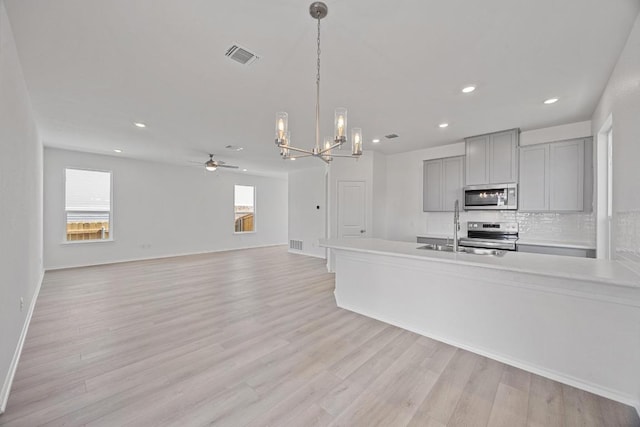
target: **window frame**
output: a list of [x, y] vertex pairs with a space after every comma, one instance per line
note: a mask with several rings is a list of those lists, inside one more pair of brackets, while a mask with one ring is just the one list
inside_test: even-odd
[[[63, 222], [62, 245], [85, 244], [99, 243], [114, 242], [114, 218], [113, 214], [114, 210], [113, 187], [113, 170], [107, 170], [83, 167], [65, 166], [62, 171], [63, 177]], [[67, 169], [91, 172], [100, 172], [109, 174], [109, 198], [110, 196], [109, 205], [109, 238], [105, 239], [77, 240], [67, 240], [67, 218], [66, 201], [67, 193], [66, 189], [67, 177]]]
[[[250, 184], [234, 184], [233, 187], [233, 234], [240, 235], [256, 233], [257, 231], [257, 216], [256, 211], [257, 209], [256, 204], [257, 206], [256, 199], [257, 189], [256, 185]], [[253, 187], [253, 231], [235, 231], [235, 226], [236, 204], [236, 186], [249, 187]]]

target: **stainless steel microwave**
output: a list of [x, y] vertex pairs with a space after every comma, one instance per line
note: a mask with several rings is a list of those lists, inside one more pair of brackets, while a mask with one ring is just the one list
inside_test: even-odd
[[517, 210], [517, 184], [512, 183], [506, 184], [498, 184], [478, 185], [468, 186], [464, 188], [464, 210]]

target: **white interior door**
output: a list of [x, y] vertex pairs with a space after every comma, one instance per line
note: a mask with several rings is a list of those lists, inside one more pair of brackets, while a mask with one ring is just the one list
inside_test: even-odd
[[357, 238], [366, 237], [366, 186], [364, 181], [338, 181], [338, 238]]

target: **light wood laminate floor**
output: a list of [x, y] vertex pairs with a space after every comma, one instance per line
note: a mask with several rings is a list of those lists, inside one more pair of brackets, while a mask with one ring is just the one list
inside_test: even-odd
[[312, 426], [316, 425], [363, 426], [640, 426], [634, 409], [336, 307], [333, 295], [334, 276], [327, 273], [323, 260], [288, 253], [283, 246], [46, 272], [5, 414], [0, 417], [0, 425], [13, 426], [166, 426], [222, 425], [227, 426]]

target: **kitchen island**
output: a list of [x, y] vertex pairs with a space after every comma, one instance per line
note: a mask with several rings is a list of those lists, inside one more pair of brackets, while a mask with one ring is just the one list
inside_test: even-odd
[[511, 252], [499, 257], [416, 249], [421, 244], [373, 239], [338, 239], [321, 241], [321, 245], [331, 249], [332, 264], [336, 275], [335, 295], [338, 306], [432, 338], [618, 401], [640, 408], [640, 276], [619, 263], [612, 261]]

